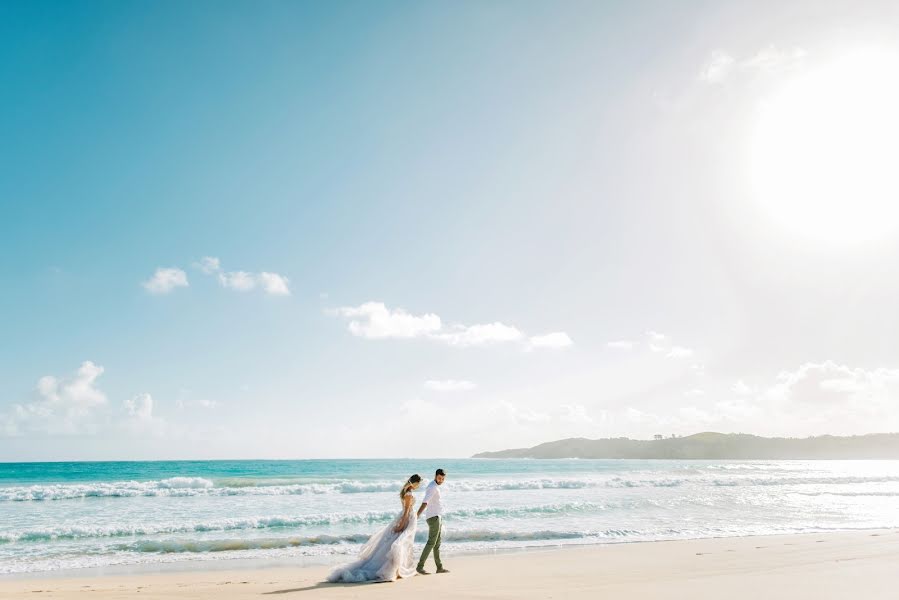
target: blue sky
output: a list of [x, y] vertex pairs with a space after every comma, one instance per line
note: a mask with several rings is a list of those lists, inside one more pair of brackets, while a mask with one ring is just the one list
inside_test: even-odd
[[[747, 165], [759, 104], [783, 86], [863, 45], [892, 53], [899, 15], [889, 3], [629, 3], [567, 2], [409, 3], [6, 2], [0, 9], [0, 327], [0, 459], [369, 456], [455, 456], [569, 436], [640, 436], [711, 429], [769, 434], [851, 433], [899, 426], [896, 404], [899, 369], [895, 230], [847, 244], [814, 239], [781, 224], [754, 199]], [[185, 286], [147, 289], [159, 268], [182, 270]], [[261, 273], [287, 288], [268, 294]], [[219, 269], [199, 268], [205, 256], [219, 259]], [[880, 222], [897, 216], [878, 205]]]

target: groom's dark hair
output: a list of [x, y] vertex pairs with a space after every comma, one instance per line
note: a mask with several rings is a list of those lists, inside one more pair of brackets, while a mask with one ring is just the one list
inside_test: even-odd
[[437, 469], [435, 473], [435, 478], [438, 476], [445, 476], [445, 473], [443, 469]]

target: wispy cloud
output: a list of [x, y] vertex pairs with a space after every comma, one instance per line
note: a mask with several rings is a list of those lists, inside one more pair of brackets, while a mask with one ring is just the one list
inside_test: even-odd
[[125, 411], [125, 417], [117, 422], [110, 424], [115, 428], [130, 435], [139, 435], [166, 436], [173, 431], [172, 424], [154, 414], [154, 400], [149, 393], [142, 393], [123, 401], [123, 407]]
[[666, 357], [673, 358], [688, 358], [692, 357], [694, 353], [692, 349], [680, 346], [673, 346], [667, 351]]
[[148, 393], [142, 393], [125, 400], [123, 403], [130, 416], [136, 419], [144, 421], [149, 420], [153, 418], [153, 401], [152, 396]]
[[699, 75], [700, 80], [710, 83], [718, 83], [726, 79], [736, 64], [736, 59], [722, 50], [718, 49], [713, 51], [710, 57], [706, 63], [702, 68]]
[[474, 346], [505, 342], [516, 342], [524, 339], [524, 334], [516, 327], [507, 325], [500, 322], [485, 324], [479, 324], [468, 326], [458, 326], [450, 327], [447, 332], [436, 334], [434, 337], [452, 345], [461, 347]]
[[179, 398], [176, 403], [179, 410], [183, 410], [189, 408], [196, 407], [204, 409], [212, 409], [218, 407], [219, 403], [215, 400], [203, 399], [187, 399]]
[[[192, 390], [185, 388], [180, 388], [176, 401], [176, 407], [181, 410], [196, 408], [205, 409], [212, 409], [217, 407], [219, 403], [217, 401], [202, 397], [197, 397]], [[245, 385], [240, 388], [243, 391], [248, 391], [249, 387]]]
[[528, 338], [524, 332], [514, 326], [499, 322], [469, 325], [458, 324], [446, 325], [440, 317], [433, 313], [413, 314], [401, 308], [390, 309], [382, 302], [371, 301], [355, 307], [341, 307], [327, 310], [325, 313], [349, 319], [348, 330], [354, 335], [368, 339], [386, 339], [395, 338], [402, 339], [425, 338], [442, 342], [455, 347], [468, 347], [504, 343], [519, 343], [535, 348], [557, 348], [572, 345], [571, 339], [565, 332], [557, 332]]
[[559, 419], [564, 422], [573, 423], [593, 423], [594, 419], [589, 415], [586, 408], [582, 405], [568, 405], [566, 404], [559, 407], [561, 413]]
[[476, 389], [477, 385], [471, 381], [461, 380], [429, 380], [424, 383], [425, 389], [438, 392], [457, 392], [470, 391]]
[[742, 396], [747, 395], [752, 393], [753, 389], [742, 380], [737, 380], [739, 381], [735, 382], [731, 389], [732, 393]]
[[567, 333], [563, 332], [554, 332], [549, 334], [534, 336], [530, 337], [529, 342], [531, 348], [564, 348], [573, 345], [573, 341]]
[[248, 292], [258, 288], [270, 295], [287, 296], [291, 294], [289, 287], [289, 280], [286, 276], [276, 273], [264, 271], [260, 272], [236, 271], [226, 271], [222, 268], [220, 259], [216, 257], [206, 256], [194, 263], [195, 267], [205, 274], [215, 276], [222, 287], [243, 292]]
[[709, 84], [720, 84], [741, 73], [773, 73], [793, 69], [801, 65], [807, 56], [807, 52], [803, 49], [798, 47], [784, 49], [772, 44], [751, 55], [738, 59], [722, 49], [717, 49], [712, 52], [698, 74], [699, 80]]
[[795, 47], [787, 49], [780, 48], [772, 44], [746, 59], [741, 62], [741, 67], [747, 69], [754, 69], [765, 72], [774, 72], [792, 69], [802, 64], [808, 55], [807, 51], [799, 47]]
[[630, 340], [615, 340], [607, 343], [606, 346], [611, 349], [622, 350], [630, 350], [634, 348], [637, 344], [637, 342]]
[[679, 359], [684, 359], [693, 357], [694, 353], [693, 349], [683, 346], [673, 344], [671, 339], [668, 335], [653, 331], [647, 331], [646, 334], [648, 348], [651, 352], [664, 354], [666, 358]]
[[682, 432], [693, 432], [700, 428], [709, 427], [724, 431], [743, 431], [766, 435], [806, 436], [827, 434], [848, 435], [899, 430], [899, 411], [895, 402], [899, 396], [899, 368], [880, 368], [870, 369], [848, 366], [831, 361], [805, 363], [793, 370], [782, 371], [768, 384], [754, 388], [739, 380], [729, 389], [724, 388], [719, 392], [695, 388], [683, 392], [683, 397], [692, 401], [692, 406], [656, 405], [656, 411], [629, 406], [623, 416], [632, 423]]
[[670, 340], [666, 335], [653, 331], [647, 331], [646, 334], [648, 346], [651, 352], [665, 352], [670, 346]]
[[152, 277], [141, 284], [147, 291], [153, 294], [167, 294], [179, 287], [188, 287], [189, 283], [186, 273], [178, 267], [164, 268], [161, 267], [156, 269]]
[[[651, 353], [660, 355], [670, 359], [679, 360], [685, 360], [694, 358], [696, 354], [693, 349], [682, 345], [674, 344], [669, 335], [653, 330], [646, 330], [643, 342], [637, 340], [625, 339], [607, 342], [606, 346], [611, 349], [622, 351], [631, 351], [637, 349], [642, 349]], [[694, 362], [689, 366], [697, 375], [702, 375], [705, 370], [701, 362]]]
[[222, 269], [219, 258], [206, 256], [195, 263], [195, 266], [201, 270], [204, 274], [216, 274]]

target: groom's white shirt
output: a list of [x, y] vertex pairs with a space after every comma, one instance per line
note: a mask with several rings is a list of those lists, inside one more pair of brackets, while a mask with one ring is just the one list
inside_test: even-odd
[[434, 480], [428, 485], [422, 502], [426, 503], [425, 514], [425, 518], [428, 519], [435, 516], [443, 517], [443, 507], [441, 501], [440, 487]]

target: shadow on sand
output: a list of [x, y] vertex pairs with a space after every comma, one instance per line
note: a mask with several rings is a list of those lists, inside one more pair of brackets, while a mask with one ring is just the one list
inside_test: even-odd
[[330, 589], [344, 587], [361, 587], [371, 585], [376, 585], [380, 583], [389, 583], [387, 582], [370, 582], [348, 583], [338, 583], [320, 582], [315, 584], [304, 587], [279, 590], [264, 592], [263, 595], [282, 594], [317, 590], [322, 589]]

